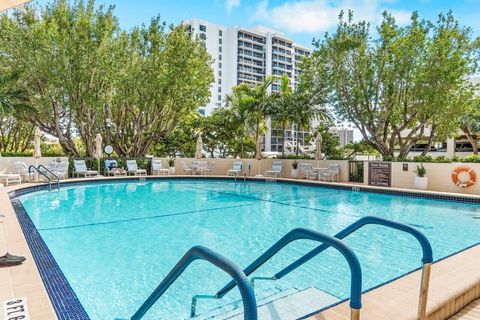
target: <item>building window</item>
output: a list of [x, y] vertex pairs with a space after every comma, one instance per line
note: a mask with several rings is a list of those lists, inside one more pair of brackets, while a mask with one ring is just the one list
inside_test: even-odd
[[219, 77], [218, 82], [218, 84], [221, 85], [222, 83], [222, 81]]
[[219, 38], [219, 44], [222, 44], [223, 43], [222, 38]]
[[199, 37], [201, 38], [199, 39], [206, 40], [206, 38], [207, 38], [205, 33], [200, 33]]
[[218, 71], [218, 76], [222, 76], [222, 71]]
[[220, 61], [218, 64], [218, 68], [222, 68], [222, 63]]
[[220, 101], [221, 101], [222, 97], [221, 95], [218, 95], [217, 100]]
[[205, 32], [206, 32], [206, 26], [202, 25], [199, 26], [200, 31]]
[[221, 46], [218, 48], [219, 52], [222, 52], [222, 47]]
[[223, 55], [219, 54], [218, 58], [221, 62], [222, 58], [222, 56]]
[[198, 110], [199, 113], [204, 116], [205, 114], [205, 109], [202, 108]]
[[222, 37], [223, 35], [223, 31], [221, 30], [219, 30], [219, 36]]
[[220, 85], [218, 88], [218, 92], [221, 93], [222, 91]]

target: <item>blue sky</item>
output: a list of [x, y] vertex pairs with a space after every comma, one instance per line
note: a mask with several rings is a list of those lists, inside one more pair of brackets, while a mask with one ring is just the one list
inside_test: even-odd
[[[96, 0], [97, 4], [115, 5], [115, 11], [123, 28], [128, 28], [149, 21], [152, 16], [159, 15], [169, 23], [176, 23], [193, 18], [199, 18], [228, 26], [254, 26], [260, 24], [281, 31], [299, 43], [307, 46], [311, 46], [312, 39], [321, 37], [325, 32], [334, 30], [339, 10], [352, 9], [359, 19], [370, 21], [374, 24], [378, 23], [382, 10], [387, 10], [393, 13], [400, 24], [406, 23], [412, 11], [417, 10], [422, 18], [435, 20], [438, 13], [452, 10], [462, 25], [470, 26], [476, 35], [480, 35], [480, 0], [459, 0], [455, 1], [439, 0], [342, 0], [338, 1], [330, 0], [214, 0], [107, 0]], [[49, 0], [34, 0], [41, 5], [52, 1]]]

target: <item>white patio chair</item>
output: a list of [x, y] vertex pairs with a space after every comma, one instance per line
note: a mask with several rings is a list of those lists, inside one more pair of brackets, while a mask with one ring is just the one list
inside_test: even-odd
[[163, 168], [162, 161], [161, 159], [152, 159], [151, 164], [151, 170], [153, 175], [169, 175], [169, 169], [165, 168]]
[[213, 175], [214, 173], [215, 161], [213, 161], [209, 163], [207, 167], [207, 172], [209, 175]]
[[98, 175], [98, 171], [88, 169], [86, 163], [85, 164], [85, 160], [82, 159], [80, 160], [75, 160], [73, 161], [74, 165], [74, 171], [73, 175], [79, 177], [82, 175], [86, 178], [89, 177], [97, 176]]
[[323, 179], [321, 180], [326, 179], [325, 181], [327, 181], [331, 179], [332, 183], [333, 181], [334, 183], [336, 178], [338, 180], [339, 177], [340, 167], [338, 164], [329, 164], [326, 171], [320, 173], [320, 178]]
[[197, 161], [196, 164], [194, 171], [195, 169], [195, 174], [206, 175], [206, 174], [208, 170], [208, 165], [207, 161]]
[[137, 164], [136, 160], [127, 160], [126, 162], [128, 174], [131, 175], [139, 176], [143, 176], [147, 175], [147, 171], [144, 169], [139, 169]]
[[68, 176], [69, 162], [67, 161], [63, 161], [57, 164], [56, 171], [53, 172], [60, 178], [58, 179], [66, 179]]
[[11, 183], [22, 183], [22, 178], [20, 174], [14, 174], [0, 173], [0, 181], [2, 181], [6, 184], [4, 185], [7, 186]]
[[25, 182], [30, 181], [31, 176], [32, 178], [33, 172], [31, 175], [28, 171], [28, 167], [26, 163], [24, 162], [14, 162], [13, 164], [14, 170], [16, 173], [17, 175], [18, 173]]
[[283, 161], [274, 161], [271, 169], [266, 171], [265, 173], [265, 177], [272, 177], [274, 178], [281, 177], [281, 173], [283, 165]]
[[180, 162], [182, 163], [182, 167], [184, 175], [186, 173], [192, 174], [193, 173], [193, 169], [191, 165], [187, 165], [185, 162], [185, 161]]
[[300, 164], [301, 172], [302, 174], [305, 179], [317, 180], [319, 176], [319, 173], [313, 169], [312, 165], [308, 163], [302, 163]]
[[232, 168], [227, 171], [227, 176], [236, 176], [241, 175], [243, 167], [243, 162], [241, 161], [234, 161], [232, 165]]

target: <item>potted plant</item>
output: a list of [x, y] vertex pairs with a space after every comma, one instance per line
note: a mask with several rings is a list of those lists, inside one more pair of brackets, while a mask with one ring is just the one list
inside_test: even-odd
[[416, 173], [415, 180], [415, 188], [421, 190], [426, 190], [428, 185], [428, 179], [426, 176], [427, 171], [423, 164], [419, 164], [421, 165], [417, 165], [417, 169], [413, 171]]
[[291, 174], [291, 178], [295, 179], [298, 178], [298, 160], [296, 160], [292, 163]]
[[169, 167], [169, 173], [170, 175], [174, 175], [175, 173], [175, 159], [173, 158], [168, 158], [167, 160]]

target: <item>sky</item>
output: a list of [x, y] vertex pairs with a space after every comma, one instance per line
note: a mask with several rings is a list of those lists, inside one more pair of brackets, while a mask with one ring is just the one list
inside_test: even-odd
[[[422, 18], [436, 20], [439, 13], [451, 10], [462, 25], [471, 27], [475, 35], [480, 35], [480, 0], [460, 0], [454, 1], [438, 0], [294, 0], [145, 0], [96, 0], [96, 4], [114, 5], [116, 14], [122, 27], [126, 29], [144, 23], [148, 23], [153, 16], [159, 15], [165, 22], [175, 24], [194, 18], [199, 18], [227, 26], [237, 26], [250, 27], [261, 25], [278, 30], [291, 38], [298, 43], [312, 48], [312, 38], [321, 38], [325, 32], [334, 31], [337, 22], [338, 14], [341, 10], [353, 10], [356, 17], [361, 20], [366, 20], [375, 25], [380, 21], [382, 12], [386, 10], [392, 13], [396, 18], [399, 25], [407, 23], [412, 12], [417, 10]], [[43, 5], [53, 0], [33, 0], [37, 3]]]

